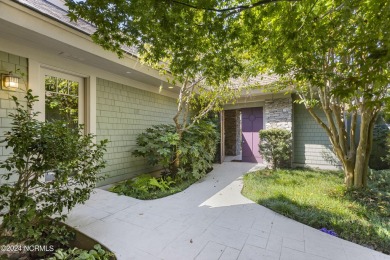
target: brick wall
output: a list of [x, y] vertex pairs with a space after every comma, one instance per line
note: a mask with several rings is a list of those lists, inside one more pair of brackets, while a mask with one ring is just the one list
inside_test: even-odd
[[[315, 121], [302, 104], [294, 104], [294, 130], [293, 134], [294, 142], [294, 153], [293, 164], [298, 165], [307, 165], [313, 167], [328, 168], [332, 168], [339, 165], [339, 162], [333, 152], [331, 144], [325, 130]], [[325, 114], [317, 109], [317, 114], [325, 121]]]
[[287, 98], [283, 98], [270, 100], [266, 100], [264, 108], [265, 118], [266, 122], [265, 129], [276, 128], [281, 128], [286, 129], [292, 131], [292, 101], [291, 96]]
[[241, 149], [240, 142], [241, 138], [240, 133], [240, 111], [238, 110], [226, 110], [225, 113], [225, 121], [224, 119], [225, 125], [225, 155], [234, 156], [240, 154], [240, 147]]
[[[21, 77], [19, 81], [19, 90], [15, 91], [4, 90], [0, 89], [0, 140], [4, 140], [4, 133], [11, 128], [11, 119], [7, 116], [11, 113], [15, 111], [15, 107], [14, 103], [10, 97], [15, 96], [21, 101], [22, 101], [25, 94], [26, 87], [28, 75], [28, 63], [27, 59], [19, 56], [4, 52], [0, 50], [0, 74], [7, 74], [11, 72], [15, 75]], [[5, 148], [5, 143], [0, 143], [0, 161], [3, 161], [7, 158], [11, 151]], [[0, 169], [0, 174], [4, 173], [3, 169]], [[12, 178], [10, 182], [14, 181]], [[2, 178], [0, 181], [4, 181]]]
[[110, 141], [105, 158], [107, 161], [107, 167], [102, 171], [109, 176], [101, 185], [118, 181], [129, 178], [138, 174], [146, 173], [155, 169], [146, 163], [145, 159], [133, 157], [131, 153], [136, 147], [136, 137], [147, 128], [153, 125], [160, 124], [173, 124], [172, 120], [177, 108], [176, 99], [163, 96], [102, 79], [97, 79], [97, 134], [98, 140], [107, 139]]

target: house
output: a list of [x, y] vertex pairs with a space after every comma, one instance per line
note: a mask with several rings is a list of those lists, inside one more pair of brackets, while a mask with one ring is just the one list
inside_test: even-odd
[[[156, 70], [140, 64], [136, 57], [136, 51], [131, 48], [126, 49], [126, 55], [121, 60], [114, 54], [93, 43], [89, 36], [94, 30], [92, 24], [82, 21], [76, 24], [68, 20], [66, 9], [62, 0], [0, 0], [0, 74], [6, 74], [11, 72], [22, 77], [17, 91], [0, 89], [0, 104], [1, 134], [9, 128], [11, 122], [7, 115], [15, 108], [10, 98], [13, 94], [22, 99], [27, 85], [39, 99], [35, 107], [41, 120], [61, 117], [61, 101], [55, 106], [50, 105], [56, 98], [65, 100], [72, 111], [70, 119], [85, 125], [86, 131], [97, 135], [97, 140], [106, 139], [110, 141], [106, 155], [107, 166], [103, 173], [109, 176], [101, 185], [116, 182], [138, 174], [154, 170], [143, 159], [132, 157], [131, 152], [136, 146], [135, 140], [137, 135], [152, 125], [164, 123], [172, 123], [172, 118], [176, 111], [176, 100], [178, 93], [178, 88], [169, 84], [165, 76], [160, 75]], [[317, 167], [332, 167], [331, 163], [323, 155], [331, 151], [329, 140], [324, 132], [311, 118], [302, 106], [293, 103], [293, 97], [281, 94], [269, 94], [254, 91], [249, 95], [243, 95], [235, 105], [227, 105], [221, 119], [223, 121], [222, 162], [225, 154], [229, 156], [237, 156], [242, 151], [242, 161], [262, 161], [257, 151], [258, 129], [282, 127], [293, 131], [294, 143], [293, 165], [307, 165]], [[0, 159], [4, 160], [10, 152], [1, 144]]]

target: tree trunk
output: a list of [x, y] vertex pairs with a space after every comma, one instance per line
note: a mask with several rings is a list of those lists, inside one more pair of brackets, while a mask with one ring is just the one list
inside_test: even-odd
[[349, 161], [347, 161], [343, 167], [344, 167], [345, 179], [344, 181], [347, 187], [352, 187], [354, 183], [354, 166], [355, 166], [353, 162]]
[[357, 147], [355, 145], [355, 131], [357, 111], [352, 114], [351, 127], [349, 145], [347, 138], [340, 138], [340, 136], [347, 136], [348, 134], [346, 129], [340, 116], [338, 116], [339, 121], [336, 125], [333, 120], [338, 117], [333, 114], [339, 112], [334, 109], [330, 109], [329, 106], [322, 104], [324, 112], [327, 117], [327, 123], [324, 123], [311, 107], [307, 107], [308, 111], [312, 116], [323, 128], [326, 132], [332, 144], [335, 153], [342, 165], [345, 176], [345, 183], [348, 188], [361, 188], [367, 186], [369, 157], [372, 149], [372, 138], [374, 125], [378, 114], [378, 109], [365, 107], [364, 103], [360, 109], [361, 123], [360, 121], [359, 141]]
[[373, 130], [377, 116], [378, 112], [368, 109], [362, 112], [361, 116], [360, 133], [359, 144], [356, 151], [356, 157], [354, 173], [354, 187], [359, 188], [367, 186], [368, 173], [369, 165], [369, 159], [371, 152], [372, 148]]

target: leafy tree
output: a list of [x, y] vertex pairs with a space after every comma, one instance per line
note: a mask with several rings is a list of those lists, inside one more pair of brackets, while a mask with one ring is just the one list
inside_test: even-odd
[[[97, 31], [93, 36], [94, 40], [105, 48], [121, 53], [120, 45], [135, 45], [146, 61], [156, 64], [165, 64], [170, 72], [183, 84], [179, 106], [188, 106], [191, 99], [186, 89], [192, 90], [192, 84], [204, 77], [206, 86], [210, 84], [210, 90], [231, 78], [244, 74], [255, 76], [265, 71], [280, 75], [282, 80], [281, 88], [286, 88], [286, 83], [294, 89], [309, 112], [327, 133], [337, 156], [344, 168], [346, 186], [361, 187], [367, 185], [368, 163], [372, 147], [372, 135], [374, 123], [383, 104], [390, 80], [389, 69], [390, 2], [382, 0], [307, 0], [303, 1], [285, 0], [263, 0], [251, 2], [247, 0], [224, 1], [220, 0], [127, 0], [105, 1], [91, 0], [77, 3], [72, 0], [67, 0], [73, 19], [81, 17], [97, 25]], [[209, 95], [208, 102], [224, 95], [224, 89], [219, 94]], [[326, 116], [326, 120], [322, 121], [315, 109], [317, 106]]]
[[[67, 4], [70, 9], [70, 18], [76, 21], [78, 17], [85, 19], [96, 26], [96, 32], [92, 35], [92, 39], [104, 48], [116, 52], [119, 56], [123, 55], [123, 45], [136, 47], [139, 56], [142, 61], [164, 73], [169, 72], [170, 83], [180, 86], [177, 112], [173, 119], [179, 140], [182, 140], [183, 134], [201, 119], [206, 117], [209, 112], [221, 110], [222, 105], [234, 100], [241, 90], [229, 87], [227, 82], [232, 77], [240, 75], [243, 70], [244, 51], [239, 48], [238, 42], [232, 41], [228, 43], [224, 40], [228, 34], [224, 29], [223, 18], [218, 25], [218, 31], [210, 27], [214, 18], [209, 12], [192, 8], [175, 1], [146, 0], [124, 1], [97, 1], [93, 0], [82, 2], [67, 0]], [[178, 170], [180, 163], [180, 154], [176, 154], [175, 166]], [[188, 120], [191, 114], [193, 120]], [[198, 111], [191, 110], [196, 107]]]
[[[13, 120], [11, 130], [5, 134], [5, 139], [1, 141], [6, 143], [6, 148], [12, 149], [12, 154], [4, 161], [0, 162], [0, 167], [7, 172], [0, 176], [0, 212], [3, 218], [0, 228], [0, 243], [23, 243], [29, 245], [68, 244], [70, 237], [70, 233], [66, 227], [59, 223], [67, 217], [67, 212], [77, 204], [85, 202], [94, 188], [97, 182], [103, 178], [98, 173], [106, 165], [102, 157], [108, 140], [104, 140], [97, 144], [93, 143], [93, 135], [84, 135], [81, 128], [70, 128], [64, 121], [42, 122], [35, 118], [38, 113], [33, 111], [33, 104], [38, 98], [32, 95], [31, 89], [27, 91], [25, 107], [14, 97], [17, 112], [9, 115]], [[47, 173], [54, 174], [54, 179], [50, 181], [44, 181]]]
[[[277, 6], [267, 6], [257, 12], [246, 13], [241, 19], [245, 29], [255, 24], [263, 32], [259, 35], [251, 34], [248, 38], [253, 42], [259, 42], [253, 50], [254, 62], [259, 62], [259, 66], [284, 76], [284, 82], [292, 86], [311, 115], [322, 127], [328, 135], [334, 150], [344, 169], [346, 186], [362, 187], [367, 185], [368, 165], [372, 147], [373, 129], [378, 115], [385, 101], [390, 79], [389, 63], [390, 59], [390, 3], [386, 1], [370, 1], [350, 0], [346, 1], [330, 0], [312, 0], [293, 3], [282, 3]], [[325, 114], [327, 120], [322, 120], [315, 107]]]

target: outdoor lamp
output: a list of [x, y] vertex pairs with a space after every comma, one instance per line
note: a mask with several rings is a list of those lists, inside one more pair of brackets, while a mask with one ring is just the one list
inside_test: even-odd
[[7, 90], [11, 90], [15, 91], [19, 86], [19, 77], [13, 75], [11, 71], [9, 74], [2, 74], [1, 77], [1, 81], [2, 89]]

